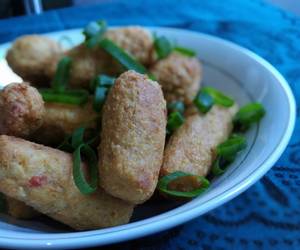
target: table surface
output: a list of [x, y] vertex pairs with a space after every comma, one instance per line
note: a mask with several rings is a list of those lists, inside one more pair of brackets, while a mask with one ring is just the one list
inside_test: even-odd
[[[278, 69], [288, 81], [296, 97], [296, 101], [300, 100], [300, 19], [289, 13], [267, 4], [260, 0], [229, 0], [225, 1], [211, 0], [200, 1], [194, 0], [184, 1], [161, 0], [127, 1], [113, 0], [97, 5], [69, 8], [48, 12], [38, 16], [19, 17], [0, 21], [0, 43], [11, 40], [23, 34], [42, 33], [59, 30], [82, 27], [92, 20], [105, 19], [112, 25], [126, 25], [133, 24], [175, 27], [193, 30], [210, 34], [224, 38], [246, 47], [266, 59]], [[171, 230], [141, 239], [111, 246], [115, 249], [211, 249], [215, 250], [230, 249], [300, 249], [300, 134], [299, 113], [298, 111], [295, 131], [287, 149], [273, 168], [257, 183], [237, 198], [203, 216]]]

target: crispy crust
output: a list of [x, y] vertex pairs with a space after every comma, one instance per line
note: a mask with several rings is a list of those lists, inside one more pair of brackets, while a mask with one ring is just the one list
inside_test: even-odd
[[109, 193], [114, 196], [133, 203], [139, 204], [150, 198], [155, 189], [162, 160], [165, 138], [166, 116], [166, 104], [160, 87], [156, 82], [152, 81], [145, 76], [132, 71], [127, 71], [120, 76], [116, 81], [109, 94], [103, 110], [101, 140], [99, 151], [100, 160], [99, 163], [101, 186]]
[[97, 191], [97, 193], [90, 195], [85, 195], [81, 194], [75, 185], [73, 180], [72, 169], [72, 155], [58, 150], [33, 143], [18, 138], [1, 135], [0, 138], [0, 191], [6, 195], [24, 202], [38, 211], [74, 228], [74, 229], [83, 230], [114, 226], [128, 222], [133, 210], [133, 206], [126, 203], [107, 194], [102, 190]]
[[215, 105], [206, 115], [201, 115], [196, 114], [189, 116], [185, 122], [171, 137], [166, 147], [164, 154], [164, 162], [160, 175], [166, 175], [176, 171], [182, 171], [202, 176], [206, 176], [208, 173], [215, 156], [214, 152], [217, 145], [226, 140], [232, 131], [232, 119], [237, 110], [237, 106], [234, 106], [229, 109]]
[[159, 83], [162, 87], [165, 98], [167, 102], [182, 100], [186, 105], [191, 104], [199, 89], [202, 77], [202, 68], [200, 63], [198, 59], [194, 57], [193, 58], [184, 56], [177, 53], [173, 53], [166, 58], [161, 60], [160, 60], [150, 68], [150, 72], [156, 76]]
[[39, 128], [42, 124], [45, 112], [43, 99], [42, 98], [38, 91], [27, 83], [13, 83], [6, 86], [0, 93], [0, 110], [1, 114], [0, 119], [0, 134], [12, 135], [25, 138], [27, 137]]

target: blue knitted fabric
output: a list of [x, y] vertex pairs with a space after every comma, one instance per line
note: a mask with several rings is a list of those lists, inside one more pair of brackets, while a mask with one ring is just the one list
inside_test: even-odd
[[[29, 33], [41, 33], [72, 28], [83, 27], [87, 22], [97, 19], [106, 19], [109, 24], [122, 25], [133, 24], [176, 27], [207, 33], [227, 39], [250, 49], [270, 62], [286, 77], [298, 102], [300, 98], [300, 18], [267, 4], [260, 0], [228, 0], [224, 1], [214, 0], [173, 0], [132, 1], [107, 1], [103, 4], [65, 9], [48, 12], [42, 15], [9, 19], [0, 21], [0, 42], [8, 41], [22, 34]], [[280, 159], [268, 174], [247, 191], [235, 199], [205, 215], [174, 229], [141, 239], [111, 246], [115, 249], [209, 249], [217, 250], [228, 249], [300, 249], [300, 128], [298, 111], [296, 127], [290, 144]]]

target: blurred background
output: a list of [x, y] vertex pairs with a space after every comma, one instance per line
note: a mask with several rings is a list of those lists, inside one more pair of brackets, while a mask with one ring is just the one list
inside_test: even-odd
[[[22, 15], [38, 14], [44, 11], [60, 8], [90, 4], [97, 3], [109, 2], [113, 2], [115, 0], [1, 0], [0, 11], [0, 19], [8, 18], [10, 17]], [[282, 8], [300, 16], [300, 0], [265, 0], [266, 2], [270, 2]], [[135, 1], [133, 0], [123, 0], [126, 1]], [[241, 0], [239, 1], [245, 1]]]

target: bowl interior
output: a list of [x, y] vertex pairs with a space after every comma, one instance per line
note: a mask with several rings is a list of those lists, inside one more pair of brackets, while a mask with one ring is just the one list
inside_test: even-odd
[[[254, 126], [246, 135], [249, 147], [240, 154], [236, 160], [222, 176], [214, 179], [208, 191], [199, 197], [187, 203], [183, 204], [167, 201], [155, 197], [150, 201], [136, 208], [131, 224], [112, 228], [81, 233], [68, 233], [70, 230], [65, 227], [46, 218], [42, 218], [35, 221], [19, 221], [0, 214], [0, 235], [13, 235], [22, 238], [31, 234], [36, 238], [55, 239], [57, 233], [66, 233], [70, 237], [79, 237], [85, 235], [97, 235], [97, 244], [107, 242], [100, 236], [109, 234], [114, 235], [115, 239], [120, 231], [127, 231], [129, 235], [142, 226], [145, 227], [139, 235], [161, 230], [175, 225], [202, 214], [223, 203], [241, 192], [265, 173], [279, 157], [287, 143], [293, 127], [294, 111], [293, 98], [286, 83], [276, 70], [262, 59], [247, 50], [217, 38], [197, 33], [180, 30], [164, 28], [150, 28], [158, 34], [162, 34], [181, 45], [195, 50], [203, 64], [204, 79], [203, 84], [215, 87], [232, 97], [241, 105], [250, 102], [257, 101], [262, 103], [267, 111], [266, 115], [259, 125]], [[75, 45], [83, 39], [79, 30], [72, 30], [62, 32], [52, 33], [48, 35], [68, 47]], [[13, 81], [21, 81], [9, 69], [3, 57], [9, 44], [5, 44], [0, 49], [0, 81], [3, 85]]]

